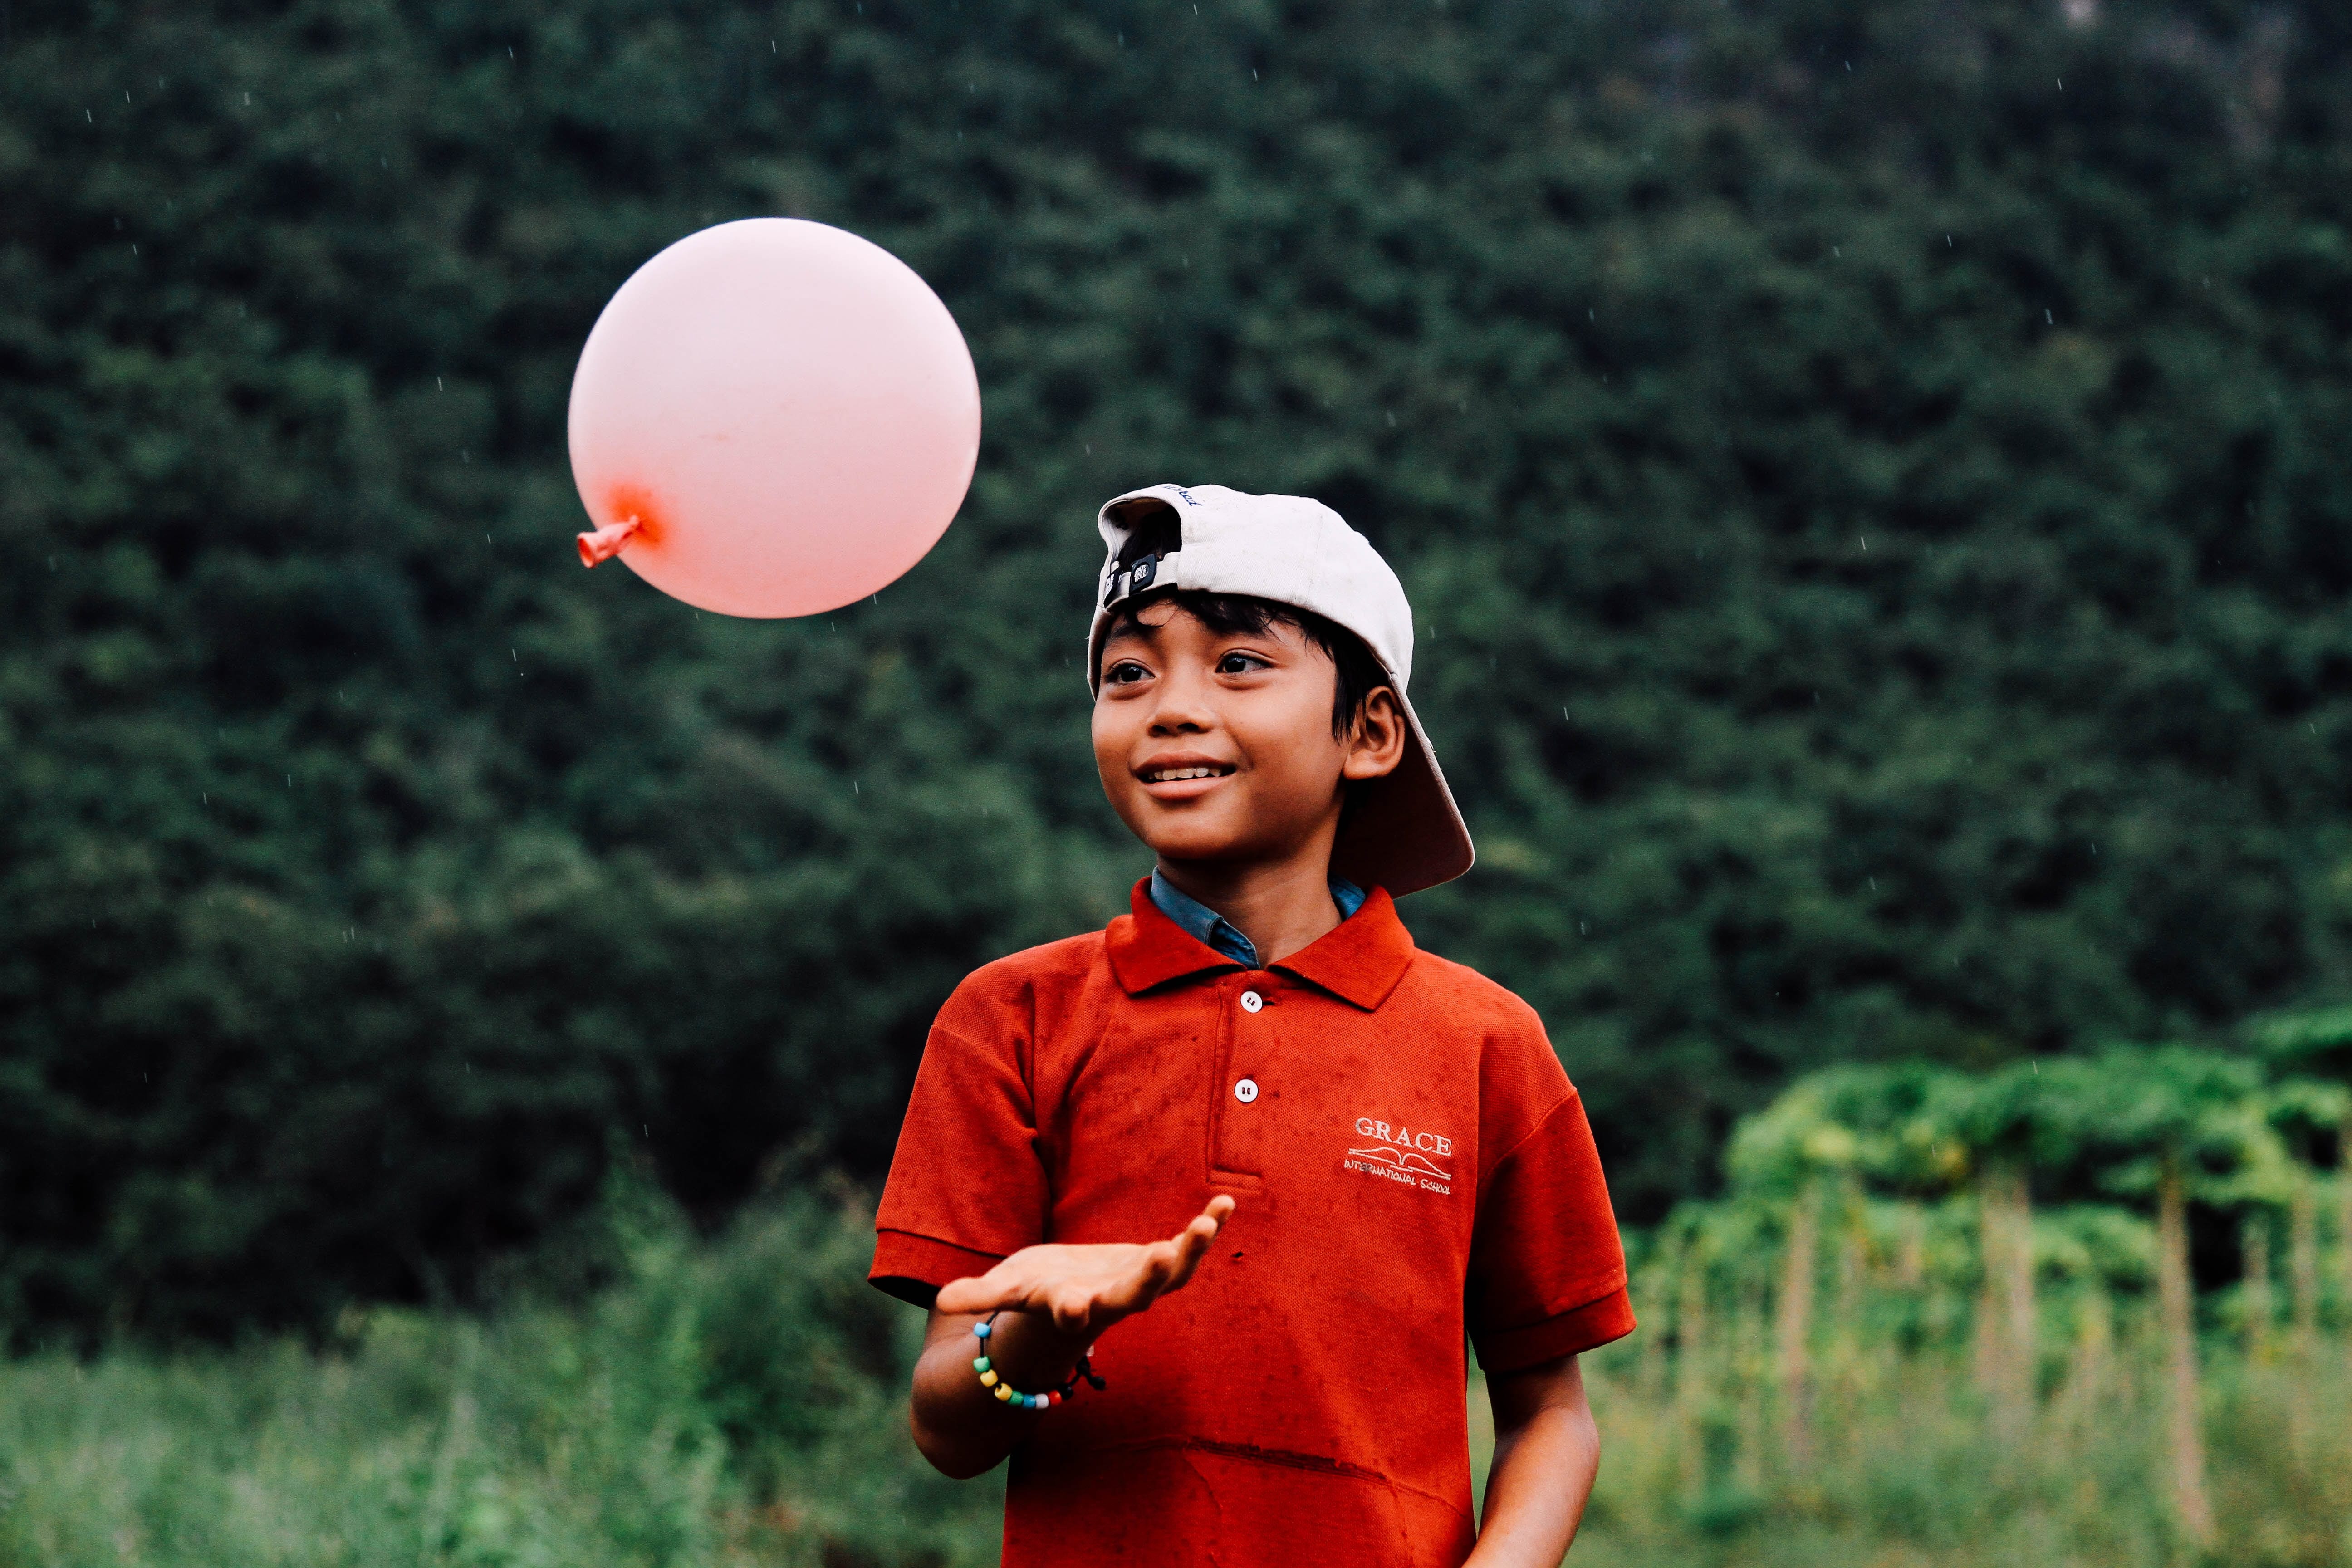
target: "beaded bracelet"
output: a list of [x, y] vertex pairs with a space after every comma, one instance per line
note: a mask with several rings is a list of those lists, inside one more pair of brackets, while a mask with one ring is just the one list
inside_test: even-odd
[[[991, 1389], [995, 1399], [1014, 1406], [1040, 1410], [1068, 1400], [1083, 1382], [1098, 1391], [1106, 1387], [1105, 1380], [1092, 1373], [1090, 1349], [1080, 1356], [1070, 1378], [1061, 1386], [1045, 1393], [1026, 1394], [1015, 1390], [993, 1370], [990, 1357], [982, 1352], [972, 1363], [982, 1385]], [[972, 1331], [985, 1352], [997, 1312], [992, 1312], [988, 1319], [973, 1325]]]

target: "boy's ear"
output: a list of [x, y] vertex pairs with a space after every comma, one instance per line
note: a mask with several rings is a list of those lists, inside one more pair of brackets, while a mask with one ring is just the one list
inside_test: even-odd
[[1401, 764], [1407, 738], [1407, 726], [1393, 688], [1382, 685], [1370, 692], [1355, 716], [1349, 740], [1349, 748], [1342, 770], [1342, 777], [1354, 782], [1389, 775]]

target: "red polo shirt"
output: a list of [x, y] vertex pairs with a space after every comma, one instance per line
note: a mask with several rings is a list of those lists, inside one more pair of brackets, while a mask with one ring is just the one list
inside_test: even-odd
[[1381, 889], [1326, 937], [1267, 970], [1249, 971], [1194, 939], [1152, 904], [1146, 882], [1108, 930], [1026, 951], [983, 967], [958, 987], [931, 1032], [878, 1215], [875, 1283], [915, 1301], [1033, 1243], [1139, 1242], [1173, 1236], [1218, 1191], [1234, 1194], [1237, 1208], [1190, 1285], [1104, 1335], [1095, 1363], [1108, 1384], [1041, 1415], [1011, 1461], [1003, 1564], [1044, 1564], [1398, 1568], [1460, 1563], [1475, 1541], [1465, 1415], [1465, 1331], [1488, 1371], [1519, 1369], [1603, 1343], [1633, 1329], [1621, 1245], [1582, 1106], [1529, 1006], [1474, 971], [1417, 950]]

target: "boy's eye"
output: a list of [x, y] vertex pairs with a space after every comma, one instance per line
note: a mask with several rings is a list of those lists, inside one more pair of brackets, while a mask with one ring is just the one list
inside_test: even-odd
[[1253, 655], [1238, 651], [1230, 651], [1223, 655], [1217, 663], [1216, 672], [1222, 675], [1243, 675], [1260, 669], [1271, 668], [1268, 662]]
[[1147, 678], [1150, 672], [1138, 662], [1131, 660], [1119, 660], [1115, 662], [1105, 671], [1104, 679], [1107, 684], [1127, 684]]

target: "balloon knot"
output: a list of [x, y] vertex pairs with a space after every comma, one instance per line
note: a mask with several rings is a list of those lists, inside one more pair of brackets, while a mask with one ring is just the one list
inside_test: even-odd
[[618, 522], [577, 536], [578, 550], [583, 567], [592, 568], [619, 553], [638, 531], [641, 520], [633, 515]]

